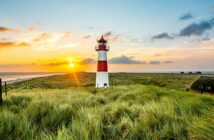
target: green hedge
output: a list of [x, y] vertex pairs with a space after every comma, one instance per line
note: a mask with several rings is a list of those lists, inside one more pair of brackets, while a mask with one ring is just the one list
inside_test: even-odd
[[214, 93], [214, 77], [208, 76], [202, 76], [192, 84], [191, 88], [195, 90], [199, 90], [203, 92], [210, 92]]

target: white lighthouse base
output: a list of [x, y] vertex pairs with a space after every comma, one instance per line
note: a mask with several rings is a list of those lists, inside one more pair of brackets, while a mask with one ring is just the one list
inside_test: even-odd
[[108, 76], [108, 72], [97, 72], [96, 75], [96, 88], [104, 88], [109, 87], [109, 81]]

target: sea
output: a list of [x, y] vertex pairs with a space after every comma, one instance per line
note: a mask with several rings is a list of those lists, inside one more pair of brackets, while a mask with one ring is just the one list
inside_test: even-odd
[[50, 76], [55, 75], [59, 75], [64, 74], [66, 73], [56, 73], [40, 72], [0, 72], [0, 80], [1, 78], [3, 82], [12, 83], [20, 81], [29, 80], [33, 78], [42, 77]]

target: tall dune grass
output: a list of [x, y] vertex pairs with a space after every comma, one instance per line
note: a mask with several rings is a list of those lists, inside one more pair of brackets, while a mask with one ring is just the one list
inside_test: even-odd
[[23, 140], [36, 139], [56, 139], [60, 140], [69, 139], [79, 140], [80, 139], [89, 140], [102, 139], [106, 140], [113, 139], [196, 139], [200, 140], [205, 139], [214, 139], [214, 99], [212, 96], [189, 93], [184, 91], [175, 90], [170, 88], [165, 88], [156, 86], [142, 85], [134, 84], [136, 85], [129, 85], [113, 86], [107, 89], [101, 89], [97, 90], [92, 87], [72, 87], [64, 89], [43, 89], [39, 88], [34, 90], [28, 89], [10, 90], [9, 96], [5, 97], [3, 104], [0, 108], [0, 139], [19, 139]]
[[[193, 81], [194, 81], [200, 77], [200, 75], [196, 74], [190, 74], [192, 75], [184, 74], [150, 74], [128, 73], [111, 73], [109, 74], [110, 84], [111, 86], [128, 85], [137, 84], [150, 85], [154, 85], [160, 87], [165, 87], [173, 89], [182, 90], [184, 90], [191, 85]], [[79, 83], [76, 82], [74, 74], [70, 74], [53, 76], [38, 78], [33, 79], [28, 81], [18, 82], [13, 84], [9, 86], [9, 89], [18, 89], [16, 88], [25, 89], [32, 89], [36, 88], [47, 89], [61, 89], [73, 87], [90, 87], [95, 86], [95, 73], [86, 73], [82, 72], [84, 73], [77, 73], [75, 74], [78, 79]]]

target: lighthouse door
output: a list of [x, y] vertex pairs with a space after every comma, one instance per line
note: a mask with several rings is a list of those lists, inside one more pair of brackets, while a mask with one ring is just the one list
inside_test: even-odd
[[107, 87], [107, 83], [104, 83], [104, 87], [106, 88]]

